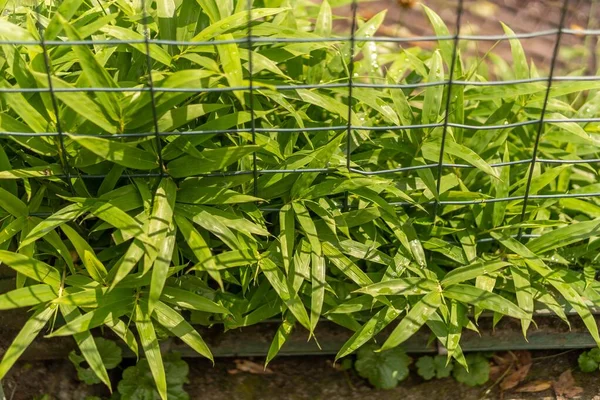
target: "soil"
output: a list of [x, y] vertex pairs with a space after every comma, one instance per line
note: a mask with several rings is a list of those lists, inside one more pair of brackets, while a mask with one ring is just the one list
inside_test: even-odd
[[[232, 358], [218, 359], [214, 368], [208, 361], [197, 359], [187, 359], [190, 369], [189, 382], [185, 387], [191, 399], [214, 400], [232, 399], [237, 400], [301, 400], [305, 399], [350, 400], [378, 399], [383, 400], [399, 399], [414, 400], [444, 399], [453, 400], [500, 399], [556, 399], [552, 389], [537, 393], [522, 394], [511, 391], [501, 393], [497, 385], [490, 381], [485, 386], [472, 388], [448, 378], [439, 380], [425, 381], [413, 371], [408, 379], [392, 390], [375, 390], [352, 370], [342, 371], [334, 367], [332, 357], [279, 357], [269, 365], [272, 374], [255, 374], [244, 372], [230, 373], [235, 370], [236, 364]], [[5, 380], [4, 384], [7, 400], [29, 400], [38, 398], [45, 394], [49, 396], [48, 400], [82, 400], [93, 395], [105, 398], [110, 395], [102, 385], [87, 386], [77, 381], [74, 368], [65, 360], [42, 362], [19, 362]], [[600, 372], [588, 374], [577, 371], [577, 358], [580, 351], [570, 351], [566, 353], [532, 352], [534, 361], [525, 383], [535, 380], [555, 380], [568, 369], [572, 369], [576, 385], [583, 387], [583, 392], [579, 398], [600, 400]], [[112, 378], [117, 381], [121, 372], [117, 369]], [[263, 358], [251, 358], [255, 362], [262, 365]]]

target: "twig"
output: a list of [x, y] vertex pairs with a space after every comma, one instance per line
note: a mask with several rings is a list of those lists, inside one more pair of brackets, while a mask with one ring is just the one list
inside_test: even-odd
[[514, 365], [514, 362], [511, 362], [511, 363], [506, 369], [500, 377], [488, 388], [480, 398], [480, 400], [484, 399], [487, 395], [489, 395], [493, 388], [501, 382], [505, 377], [508, 373], [510, 371], [511, 371]]

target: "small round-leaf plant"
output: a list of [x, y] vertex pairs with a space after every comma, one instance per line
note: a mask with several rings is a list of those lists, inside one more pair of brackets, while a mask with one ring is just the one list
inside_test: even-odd
[[[255, 0], [250, 11], [247, 0], [38, 1], [0, 0], [0, 277], [10, 279], [15, 289], [0, 295], [0, 310], [19, 308], [32, 312], [0, 360], [0, 381], [40, 332], [50, 337], [72, 336], [95, 377], [110, 387], [106, 365], [91, 332], [111, 331], [133, 354], [146, 356], [146, 372], [161, 400], [168, 397], [168, 377], [158, 341], [171, 334], [211, 361], [212, 351], [193, 324], [229, 331], [279, 317], [281, 321], [266, 359], [276, 356], [294, 328], [303, 327], [311, 338], [325, 318], [354, 332], [338, 353], [337, 359], [356, 352], [389, 325], [395, 326], [377, 354], [365, 357], [364, 365], [379, 356], [396, 374], [380, 382], [387, 386], [404, 378], [406, 358], [393, 350], [422, 328], [430, 329], [455, 361], [454, 376], [466, 376], [457, 365], [470, 365], [459, 344], [463, 328], [474, 329], [482, 309], [520, 320], [524, 334], [529, 329], [536, 308], [545, 308], [566, 321], [565, 306], [577, 311], [596, 343], [600, 338], [590, 307], [600, 305], [600, 286], [592, 272], [598, 263], [600, 216], [598, 169], [600, 125], [592, 120], [600, 106], [600, 81], [555, 79], [548, 93], [545, 76], [549, 66], [531, 63], [511, 28], [502, 25], [512, 54], [506, 61], [491, 52], [477, 56], [463, 39], [454, 53], [453, 41], [441, 40], [432, 50], [393, 41], [368, 41], [385, 22], [386, 11], [357, 19], [354, 47], [338, 29], [338, 10], [327, 1]], [[433, 10], [422, 7], [437, 36], [450, 37], [450, 30]], [[499, 85], [489, 81], [532, 79], [531, 83]], [[448, 92], [447, 81], [459, 82]], [[582, 73], [578, 64], [570, 76]]]
[[578, 358], [578, 363], [579, 367], [582, 372], [589, 372], [587, 373], [598, 371], [600, 368], [600, 348], [594, 348], [594, 349], [581, 353]]

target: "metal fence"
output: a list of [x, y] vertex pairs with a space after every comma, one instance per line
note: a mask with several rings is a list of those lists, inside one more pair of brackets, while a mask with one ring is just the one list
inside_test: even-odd
[[[146, 92], [150, 94], [153, 119], [153, 131], [109, 135], [113, 139], [154, 137], [156, 143], [160, 165], [164, 165], [161, 153], [163, 136], [190, 135], [194, 136], [230, 133], [251, 133], [253, 145], [256, 141], [256, 133], [267, 132], [282, 133], [299, 131], [295, 128], [262, 128], [256, 126], [254, 98], [253, 93], [263, 87], [253, 81], [253, 56], [250, 50], [248, 62], [249, 70], [248, 86], [217, 88], [173, 88], [155, 87], [152, 74], [148, 74], [148, 86], [139, 88], [103, 87], [75, 88], [53, 87], [51, 74], [52, 65], [48, 50], [49, 46], [132, 45], [144, 45], [148, 70], [152, 71], [151, 45], [195, 46], [227, 44], [231, 43], [244, 44], [250, 49], [258, 45], [285, 43], [331, 42], [350, 44], [348, 82], [322, 84], [276, 85], [267, 87], [279, 91], [303, 89], [320, 89], [347, 88], [351, 100], [354, 88], [397, 89], [412, 89], [433, 86], [444, 86], [449, 94], [454, 86], [489, 86], [512, 85], [547, 82], [540, 119], [523, 121], [499, 125], [470, 125], [451, 122], [449, 116], [451, 96], [447, 94], [444, 107], [446, 111], [443, 121], [435, 123], [391, 126], [356, 126], [352, 124], [352, 106], [349, 100], [347, 124], [335, 126], [309, 127], [301, 128], [306, 132], [332, 131], [351, 132], [358, 130], [377, 132], [381, 131], [418, 129], [439, 127], [443, 128], [439, 162], [430, 164], [375, 171], [365, 171], [351, 166], [350, 147], [351, 135], [347, 134], [346, 167], [349, 172], [370, 176], [426, 169], [435, 170], [437, 190], [441, 189], [441, 177], [444, 168], [474, 168], [471, 164], [443, 163], [448, 128], [487, 130], [511, 128], [528, 125], [536, 125], [537, 129], [533, 151], [529, 159], [490, 164], [491, 167], [525, 164], [529, 165], [525, 193], [518, 196], [471, 200], [434, 200], [424, 203], [433, 206], [434, 219], [443, 205], [466, 205], [523, 200], [521, 219], [523, 222], [529, 200], [592, 197], [600, 197], [599, 193], [530, 194], [531, 184], [536, 164], [562, 164], [599, 163], [600, 159], [548, 159], [539, 157], [539, 141], [546, 123], [587, 123], [600, 122], [600, 118], [580, 118], [552, 119], [547, 116], [547, 106], [553, 82], [600, 81], [598, 76], [555, 76], [555, 69], [562, 38], [566, 35], [582, 35], [600, 36], [600, 30], [580, 29], [567, 29], [565, 23], [569, 0], [562, 1], [558, 28], [527, 33], [517, 33], [513, 36], [503, 35], [469, 35], [461, 33], [461, 20], [464, 10], [464, 0], [458, 0], [453, 35], [443, 36], [396, 37], [359, 37], [355, 35], [357, 28], [357, 0], [352, 0], [350, 35], [344, 38], [337, 37], [312, 39], [252, 37], [252, 1], [248, 0], [248, 35], [244, 38], [228, 40], [184, 41], [152, 39], [146, 21], [143, 40], [44, 40], [44, 27], [40, 22], [39, 8], [36, 8], [40, 42], [1, 40], [0, 45], [38, 45], [42, 48], [48, 80], [47, 88], [0, 88], [0, 93], [48, 93], [52, 101], [52, 107], [56, 121], [56, 131], [39, 133], [19, 132], [0, 132], [0, 136], [57, 136], [63, 153], [66, 154], [64, 143], [65, 133], [62, 129], [56, 92]], [[353, 61], [357, 42], [373, 42], [404, 43], [426, 41], [448, 41], [452, 43], [452, 59], [447, 80], [436, 82], [397, 84], [362, 83], [353, 81]], [[455, 62], [460, 41], [506, 41], [510, 39], [526, 39], [545, 36], [555, 37], [548, 77], [484, 82], [455, 80]], [[206, 92], [229, 92], [248, 91], [250, 100], [248, 105], [252, 118], [247, 128], [216, 130], [195, 130], [182, 132], [160, 131], [155, 96], [161, 92], [188, 92], [194, 94]], [[254, 194], [258, 195], [257, 179], [260, 175], [280, 173], [298, 174], [312, 172], [328, 173], [334, 170], [329, 168], [278, 169], [274, 170], [258, 169], [256, 151], [253, 156], [253, 168], [249, 171], [231, 171], [200, 174], [196, 176], [220, 176], [250, 174], [254, 177]], [[64, 179], [71, 185], [74, 172], [67, 157], [61, 157], [63, 173], [54, 176]], [[163, 168], [157, 173], [129, 173], [126, 177], [165, 177], [168, 173]], [[104, 179], [107, 175], [77, 174], [78, 179]], [[263, 212], [278, 211], [279, 207], [262, 207]], [[396, 206], [413, 206], [406, 202], [390, 203]], [[143, 1], [145, 17], [147, 17], [147, 1]], [[521, 230], [517, 237], [528, 236]], [[37, 213], [39, 217], [49, 213]]]

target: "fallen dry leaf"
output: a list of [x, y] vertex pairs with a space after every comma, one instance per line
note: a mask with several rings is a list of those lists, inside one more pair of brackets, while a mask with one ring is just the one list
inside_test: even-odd
[[233, 375], [241, 372], [245, 372], [253, 374], [271, 374], [274, 372], [268, 368], [266, 368], [262, 365], [249, 360], [236, 359], [234, 361], [236, 365], [235, 369], [228, 370], [228, 373]]
[[516, 369], [505, 377], [500, 384], [500, 388], [503, 390], [507, 390], [511, 389], [515, 387], [523, 381], [527, 376], [531, 367], [531, 363], [520, 367]]
[[553, 382], [553, 387], [556, 395], [558, 399], [564, 398], [568, 399], [576, 397], [580, 395], [583, 391], [582, 387], [575, 386], [575, 381], [573, 377], [570, 369], [562, 373], [557, 380]]
[[515, 351], [514, 354], [517, 359], [518, 364], [520, 364], [520, 366], [530, 365], [532, 362], [532, 357], [530, 352], [528, 351], [523, 350], [521, 351]]
[[522, 393], [532, 393], [541, 392], [552, 388], [552, 382], [545, 380], [535, 380], [519, 387], [514, 391]]

